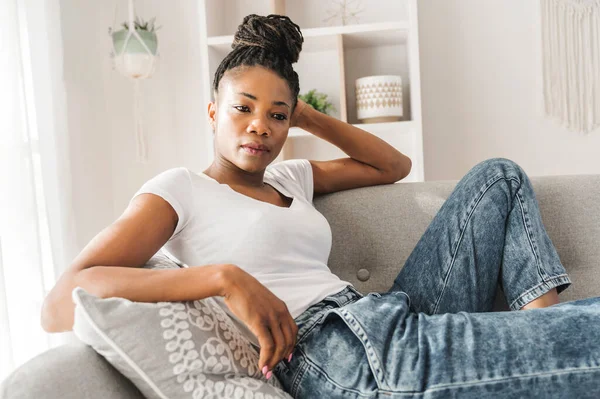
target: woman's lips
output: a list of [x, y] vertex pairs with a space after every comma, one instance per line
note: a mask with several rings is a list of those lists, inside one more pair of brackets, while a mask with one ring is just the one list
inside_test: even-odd
[[242, 149], [247, 153], [251, 155], [261, 155], [268, 152], [269, 151], [264, 150], [260, 150], [252, 148], [253, 147], [242, 146]]

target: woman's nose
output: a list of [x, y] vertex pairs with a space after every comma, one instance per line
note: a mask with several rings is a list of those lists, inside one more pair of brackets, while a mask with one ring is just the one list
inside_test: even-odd
[[251, 132], [257, 133], [262, 135], [262, 134], [266, 133], [270, 135], [270, 129], [268, 124], [266, 120], [266, 118], [257, 117], [252, 120], [247, 129]]

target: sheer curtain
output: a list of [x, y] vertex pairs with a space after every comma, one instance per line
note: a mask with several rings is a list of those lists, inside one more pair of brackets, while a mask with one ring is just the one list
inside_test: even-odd
[[59, 0], [1, 0], [0, 5], [0, 382], [18, 366], [51, 347], [73, 339], [69, 334], [50, 335], [44, 332], [40, 325], [40, 311], [44, 296], [52, 287], [58, 274], [75, 254], [74, 225], [70, 210], [71, 192], [65, 91], [62, 75], [62, 45]]

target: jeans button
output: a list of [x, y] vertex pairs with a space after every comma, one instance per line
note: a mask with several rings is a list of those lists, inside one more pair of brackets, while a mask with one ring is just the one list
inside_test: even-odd
[[357, 278], [361, 281], [367, 281], [370, 277], [370, 272], [366, 269], [359, 269], [357, 273]]

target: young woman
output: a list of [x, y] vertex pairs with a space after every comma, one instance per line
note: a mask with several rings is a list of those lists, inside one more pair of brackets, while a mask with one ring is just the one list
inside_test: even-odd
[[[387, 292], [362, 295], [352, 285], [332, 274], [327, 266], [332, 239], [328, 222], [312, 205], [313, 196], [360, 187], [392, 183], [409, 175], [411, 160], [380, 139], [364, 131], [320, 113], [298, 100], [299, 81], [291, 65], [298, 60], [303, 40], [299, 27], [286, 17], [248, 15], [238, 29], [231, 53], [221, 62], [214, 79], [215, 101], [207, 106], [213, 130], [215, 160], [203, 173], [181, 168], [170, 169], [145, 183], [118, 220], [97, 235], [71, 264], [46, 299], [41, 322], [47, 331], [64, 331], [73, 328], [73, 306], [70, 294], [75, 285], [101, 297], [119, 296], [135, 301], [177, 301], [216, 297], [260, 351], [259, 367], [269, 379], [274, 373], [289, 393], [298, 398], [445, 398], [600, 397], [600, 298], [558, 304], [557, 294], [571, 284], [542, 223], [535, 195], [528, 177], [518, 165], [506, 159], [491, 159], [478, 164], [463, 177], [437, 214]], [[329, 161], [290, 160], [272, 164], [284, 145], [290, 126], [299, 126], [342, 149], [350, 157]], [[177, 270], [149, 270], [139, 268], [162, 247], [190, 267]], [[490, 312], [498, 283], [514, 312]]]

